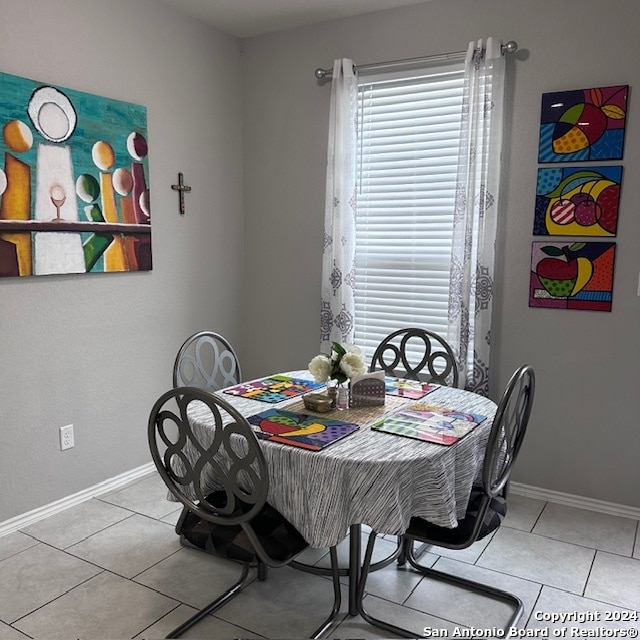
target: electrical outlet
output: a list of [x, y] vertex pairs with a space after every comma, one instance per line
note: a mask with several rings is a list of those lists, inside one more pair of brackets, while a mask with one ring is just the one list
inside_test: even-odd
[[64, 450], [69, 449], [74, 447], [74, 440], [73, 423], [65, 426], [60, 427], [60, 450]]

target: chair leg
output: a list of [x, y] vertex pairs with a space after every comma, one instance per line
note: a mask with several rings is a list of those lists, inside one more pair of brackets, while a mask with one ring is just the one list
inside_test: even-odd
[[236, 596], [249, 582], [248, 578], [250, 565], [244, 562], [241, 576], [239, 580], [220, 596], [198, 612], [167, 635], [166, 638], [178, 638], [202, 619], [220, 608]]
[[399, 548], [397, 560], [397, 564], [400, 566], [404, 566], [406, 563], [406, 545], [409, 544], [403, 536], [398, 536], [398, 546]]
[[332, 625], [340, 610], [341, 604], [341, 596], [340, 573], [336, 546], [329, 548], [331, 560], [332, 579], [334, 594], [334, 602], [332, 610], [328, 618], [323, 623], [311, 636], [312, 639], [316, 639], [323, 635]]
[[372, 616], [364, 609], [363, 602], [367, 578], [371, 567], [371, 560], [375, 543], [376, 536], [376, 532], [372, 531], [369, 536], [364, 558], [360, 579], [357, 592], [357, 604], [358, 612], [363, 619], [370, 624], [400, 637], [413, 638], [417, 638], [416, 634], [404, 629]]
[[262, 561], [258, 560], [257, 569], [257, 576], [259, 581], [263, 581], [267, 580], [269, 567]]
[[508, 635], [511, 628], [516, 626], [524, 611], [524, 605], [520, 598], [515, 595], [498, 588], [465, 578], [442, 572], [438, 570], [421, 565], [417, 560], [413, 551], [413, 546], [411, 541], [406, 548], [408, 561], [413, 568], [425, 576], [448, 583], [497, 600], [504, 602], [512, 607], [514, 611], [504, 628], [505, 636]]
[[404, 537], [400, 535], [397, 539], [397, 547], [389, 556], [377, 562], [370, 565], [370, 571], [375, 571], [383, 568], [394, 562], [396, 559], [399, 565], [404, 564]]
[[[418, 558], [422, 556], [432, 545], [424, 543], [416, 550], [413, 549], [413, 541], [404, 540], [402, 544], [402, 548], [399, 553], [398, 558], [398, 565], [404, 566], [406, 563], [408, 555], [412, 555], [414, 558]], [[399, 542], [400, 545], [400, 539]]]
[[189, 513], [189, 507], [183, 506], [181, 513], [177, 522], [175, 526], [175, 532], [179, 535], [181, 535], [183, 523]]

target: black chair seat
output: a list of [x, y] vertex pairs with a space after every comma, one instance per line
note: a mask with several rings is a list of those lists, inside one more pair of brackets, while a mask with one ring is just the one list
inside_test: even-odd
[[[423, 519], [415, 517], [411, 518], [406, 535], [406, 539], [428, 540], [430, 544], [435, 544], [439, 546], [457, 546], [466, 542], [469, 538], [477, 520], [483, 497], [483, 491], [481, 487], [474, 487], [471, 493], [468, 508], [464, 519], [459, 521], [457, 527], [452, 529], [435, 525]], [[504, 496], [497, 496], [491, 499], [476, 540], [482, 539], [499, 527], [507, 512], [507, 504]]]
[[[181, 539], [186, 540], [188, 545], [214, 555], [241, 562], [256, 563], [258, 558], [256, 553], [241, 525], [217, 525], [200, 517], [192, 512], [188, 512], [184, 520], [180, 531]], [[297, 530], [274, 508], [266, 502], [260, 512], [252, 518], [250, 525], [256, 534], [262, 546], [269, 556], [278, 562], [285, 562], [293, 558], [306, 548], [308, 544]], [[206, 497], [209, 504], [223, 504], [226, 498], [225, 491], [217, 491]], [[247, 510], [251, 505], [241, 505], [241, 510]]]

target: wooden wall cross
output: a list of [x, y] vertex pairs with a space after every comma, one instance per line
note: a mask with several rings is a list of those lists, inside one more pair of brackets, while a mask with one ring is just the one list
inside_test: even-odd
[[191, 187], [184, 184], [183, 177], [183, 173], [179, 171], [178, 176], [178, 184], [174, 184], [171, 188], [179, 192], [179, 210], [181, 215], [185, 215], [184, 193], [191, 191]]

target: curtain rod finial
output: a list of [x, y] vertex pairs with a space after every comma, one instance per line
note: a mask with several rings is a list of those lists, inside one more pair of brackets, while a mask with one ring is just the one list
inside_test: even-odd
[[315, 77], [320, 80], [325, 78], [327, 76], [327, 72], [326, 70], [321, 68], [317, 68], [315, 71]]
[[518, 46], [517, 42], [513, 41], [508, 41], [507, 43], [501, 46], [502, 52], [503, 54], [508, 53], [514, 53], [518, 50]]

